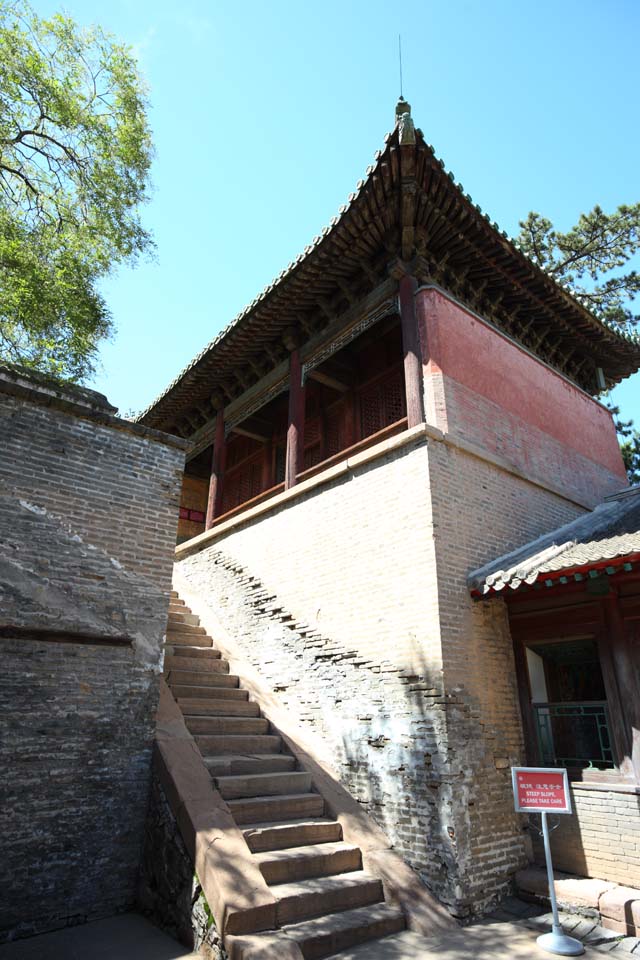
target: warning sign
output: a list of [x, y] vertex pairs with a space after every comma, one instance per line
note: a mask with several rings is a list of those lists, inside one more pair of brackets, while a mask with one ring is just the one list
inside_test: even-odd
[[553, 768], [526, 768], [512, 767], [513, 788], [516, 812], [540, 812], [571, 813], [571, 801], [569, 792], [567, 772], [563, 769]]

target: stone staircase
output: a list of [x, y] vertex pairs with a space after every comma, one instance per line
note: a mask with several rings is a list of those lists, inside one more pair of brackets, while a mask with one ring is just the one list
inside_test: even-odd
[[[307, 960], [330, 956], [356, 945], [404, 930], [406, 920], [401, 910], [385, 902], [382, 880], [363, 872], [361, 849], [343, 841], [341, 824], [326, 814], [324, 798], [313, 790], [311, 777], [284, 748], [280, 736], [270, 730], [270, 724], [233, 674], [196, 617], [174, 591], [170, 603], [166, 645], [173, 650], [165, 658], [165, 678], [216, 786], [244, 835], [247, 844], [275, 898], [278, 934], [297, 944]], [[270, 933], [254, 935], [254, 939], [270, 937]]]

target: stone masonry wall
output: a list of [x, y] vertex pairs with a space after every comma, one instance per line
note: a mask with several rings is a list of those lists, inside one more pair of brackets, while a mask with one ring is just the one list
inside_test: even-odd
[[0, 369], [0, 646], [3, 668], [0, 680], [0, 768], [3, 772], [0, 798], [0, 942], [128, 909], [134, 904], [149, 786], [151, 751], [165, 628], [184, 443], [118, 419], [100, 396], [71, 388], [53, 388]]
[[215, 923], [174, 816], [156, 773], [152, 775], [149, 808], [145, 826], [144, 845], [138, 895], [138, 908], [157, 925], [192, 951], [197, 951], [207, 960], [226, 960], [227, 956], [216, 928]]

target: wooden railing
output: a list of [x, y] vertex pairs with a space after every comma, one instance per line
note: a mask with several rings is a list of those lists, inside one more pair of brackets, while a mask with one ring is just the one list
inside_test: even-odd
[[[312, 467], [297, 474], [296, 482], [302, 482], [347, 459], [390, 437], [401, 433], [407, 429], [407, 419], [403, 418], [377, 432], [342, 450]], [[279, 483], [258, 495], [246, 501], [221, 515], [214, 520], [212, 528], [284, 491], [285, 483]]]
[[407, 417], [396, 422], [344, 449], [332, 456], [297, 474], [297, 480], [300, 482], [307, 479], [332, 466], [343, 461], [391, 436], [398, 434], [407, 429]]

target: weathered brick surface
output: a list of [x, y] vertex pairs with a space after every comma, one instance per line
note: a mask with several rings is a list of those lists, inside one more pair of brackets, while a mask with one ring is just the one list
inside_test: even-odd
[[2, 718], [0, 808], [0, 938], [23, 935], [109, 915], [133, 905], [147, 802], [154, 713], [157, 700], [157, 678], [146, 666], [137, 662], [132, 648], [5, 638], [0, 640], [3, 669], [0, 687], [0, 714]]
[[118, 420], [102, 405], [72, 391], [53, 394], [22, 380], [4, 379], [0, 373], [0, 648], [3, 665], [0, 692], [0, 941], [124, 910], [134, 903], [149, 785], [151, 747], [165, 627], [183, 454], [180, 443]]
[[[626, 793], [610, 790], [603, 785], [602, 789], [585, 789], [578, 786], [572, 790], [573, 815], [558, 817], [559, 824], [551, 836], [554, 864], [561, 870], [579, 875], [595, 877], [640, 889], [640, 795], [635, 792]], [[543, 864], [544, 854], [540, 840], [535, 836], [534, 846], [537, 861]]]
[[425, 364], [425, 404], [429, 421], [451, 435], [466, 437], [478, 446], [502, 457], [527, 476], [589, 506], [628, 484], [610, 411], [575, 385], [436, 288], [422, 288], [416, 299]]
[[58, 406], [53, 398], [48, 403], [37, 391], [25, 396], [6, 392], [0, 375], [0, 492], [29, 502], [64, 520], [75, 535], [86, 540], [123, 564], [129, 571], [141, 575], [165, 588], [171, 571], [185, 445], [173, 437], [169, 446], [157, 432], [136, 428], [111, 416], [92, 416], [93, 411], [76, 406], [71, 409]]
[[[544, 431], [524, 418], [502, 408], [491, 400], [480, 396], [471, 388], [446, 375], [442, 381], [450, 433], [468, 440], [498, 455], [520, 469], [528, 477], [590, 508], [594, 507], [610, 494], [617, 492], [627, 484], [625, 479]], [[564, 411], [568, 422], [573, 422], [571, 411]]]

